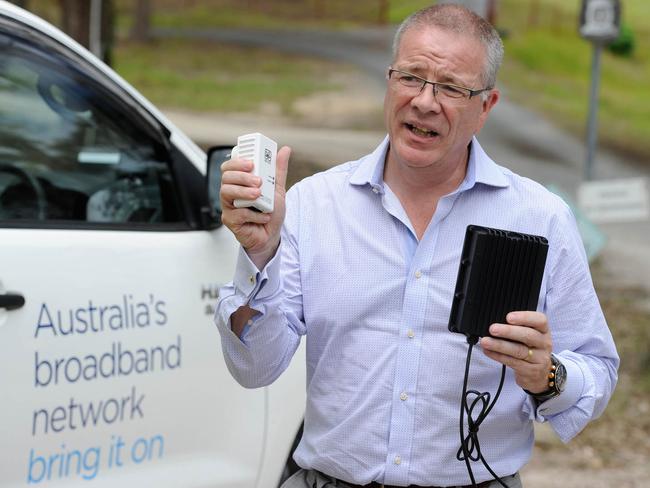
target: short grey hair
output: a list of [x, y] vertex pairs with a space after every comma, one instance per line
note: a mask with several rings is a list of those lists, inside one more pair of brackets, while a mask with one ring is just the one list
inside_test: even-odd
[[440, 4], [426, 7], [412, 14], [402, 22], [396, 32], [393, 42], [393, 61], [395, 61], [398, 53], [401, 40], [405, 32], [415, 27], [436, 27], [459, 34], [470, 36], [481, 42], [485, 46], [486, 60], [482, 75], [482, 80], [485, 87], [493, 88], [496, 83], [497, 73], [502, 62], [504, 54], [503, 43], [496, 29], [484, 19], [472, 11], [460, 5], [448, 4]]

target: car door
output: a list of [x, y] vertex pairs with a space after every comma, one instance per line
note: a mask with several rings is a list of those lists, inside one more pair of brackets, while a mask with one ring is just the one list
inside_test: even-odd
[[264, 390], [243, 390], [231, 378], [222, 359], [218, 334], [211, 320], [218, 286], [232, 277], [237, 246], [224, 229], [205, 230], [201, 222], [204, 178], [189, 153], [171, 142], [174, 135], [113, 81], [80, 54], [28, 26], [0, 14], [0, 345], [2, 394], [0, 480], [2, 486], [48, 485], [71, 486], [93, 479], [96, 486], [209, 486], [250, 488], [255, 485], [261, 457], [264, 432]]

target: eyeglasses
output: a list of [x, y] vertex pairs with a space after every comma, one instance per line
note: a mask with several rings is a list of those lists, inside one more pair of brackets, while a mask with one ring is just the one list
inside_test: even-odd
[[474, 96], [493, 89], [489, 87], [477, 90], [452, 84], [430, 81], [408, 72], [395, 69], [389, 67], [388, 74], [388, 79], [397, 81], [399, 87], [403, 87], [414, 95], [421, 93], [427, 84], [432, 85], [434, 96], [438, 97], [438, 100], [446, 100], [456, 103], [461, 103], [472, 98]]

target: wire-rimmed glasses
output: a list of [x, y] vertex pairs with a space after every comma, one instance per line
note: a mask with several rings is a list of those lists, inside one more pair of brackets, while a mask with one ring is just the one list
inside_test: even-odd
[[431, 81], [411, 73], [389, 67], [388, 72], [388, 79], [396, 82], [397, 86], [411, 92], [414, 96], [422, 92], [422, 91], [427, 84], [432, 85], [434, 95], [439, 100], [449, 101], [453, 103], [461, 103], [466, 101], [477, 95], [492, 89], [491, 87], [475, 90], [454, 84]]

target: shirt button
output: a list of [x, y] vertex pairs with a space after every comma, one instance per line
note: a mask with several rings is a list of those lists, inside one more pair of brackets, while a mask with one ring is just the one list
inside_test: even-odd
[[247, 325], [251, 326], [253, 325], [253, 321], [254, 320], [250, 319], [247, 321]]
[[409, 329], [407, 332], [408, 339], [409, 338], [413, 339], [415, 335], [413, 331], [414, 330]]
[[421, 271], [419, 270], [418, 269], [415, 273], [416, 280], [417, 279], [419, 279], [422, 275]]
[[394, 458], [394, 464], [399, 465], [401, 464], [401, 460], [402, 461], [400, 456], [399, 455]]
[[254, 275], [250, 275], [249, 278], [249, 282], [252, 284], [256, 283], [255, 282], [255, 277]]
[[408, 395], [404, 392], [403, 391], [400, 395], [400, 400], [405, 401], [408, 399]]

